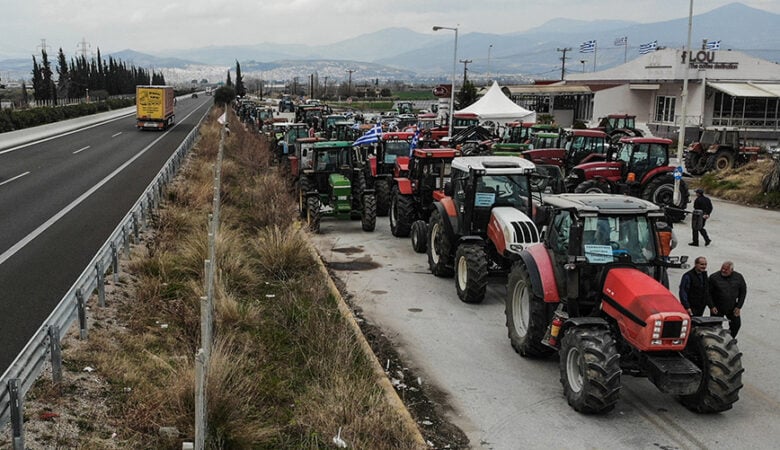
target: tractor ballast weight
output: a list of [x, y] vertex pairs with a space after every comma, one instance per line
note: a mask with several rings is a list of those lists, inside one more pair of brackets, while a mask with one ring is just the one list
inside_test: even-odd
[[721, 317], [691, 317], [664, 283], [667, 267], [686, 268], [686, 258], [666, 255], [658, 237], [664, 226], [664, 212], [655, 204], [636, 198], [605, 194], [564, 194], [545, 196], [541, 207], [548, 217], [542, 243], [527, 247], [515, 263], [508, 278], [506, 310], [508, 333], [513, 348], [523, 356], [540, 357], [558, 351], [561, 383], [569, 405], [583, 413], [604, 413], [613, 409], [619, 399], [622, 375], [648, 377], [661, 392], [673, 395], [690, 410], [708, 413], [727, 411], [738, 399], [743, 369], [737, 343], [723, 327]]

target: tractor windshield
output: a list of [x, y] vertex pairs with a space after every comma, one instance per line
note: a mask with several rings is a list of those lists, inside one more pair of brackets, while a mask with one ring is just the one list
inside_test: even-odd
[[583, 238], [584, 254], [590, 263], [610, 263], [615, 261], [620, 257], [628, 256], [633, 263], [639, 264], [648, 263], [654, 260], [656, 256], [654, 237], [651, 226], [646, 217], [642, 216], [598, 216], [600, 217], [585, 217]]
[[569, 155], [568, 157], [572, 164], [574, 165], [588, 155], [593, 153], [600, 154], [605, 154], [608, 147], [605, 138], [601, 137], [583, 136], [574, 136], [570, 141], [566, 143], [566, 150]]
[[475, 200], [475, 207], [507, 206], [514, 207], [529, 214], [528, 208], [530, 187], [528, 176], [520, 174], [485, 175], [480, 177], [477, 181]]
[[315, 153], [315, 171], [332, 172], [337, 172], [340, 166], [349, 164], [349, 149], [345, 148], [331, 148], [327, 149], [318, 149]]
[[405, 140], [391, 140], [384, 143], [385, 147], [384, 162], [388, 164], [394, 164], [398, 156], [409, 156], [410, 150], [410, 143]]

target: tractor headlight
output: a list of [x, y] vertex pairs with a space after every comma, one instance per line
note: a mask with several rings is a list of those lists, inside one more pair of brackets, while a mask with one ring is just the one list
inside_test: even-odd
[[659, 339], [654, 339], [651, 341], [651, 345], [662, 345], [662, 341]]
[[662, 327], [662, 321], [660, 320], [655, 320], [654, 323], [654, 327], [652, 337], [654, 339], [660, 339], [661, 335]]

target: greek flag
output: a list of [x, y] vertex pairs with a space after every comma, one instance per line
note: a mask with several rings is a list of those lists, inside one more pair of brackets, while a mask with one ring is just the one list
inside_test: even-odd
[[614, 45], [617, 46], [623, 46], [627, 45], [627, 38], [625, 35], [624, 37], [616, 38], [614, 42]]
[[580, 46], [579, 52], [582, 53], [594, 53], [596, 49], [596, 40], [590, 40], [582, 43]]
[[367, 144], [376, 143], [381, 139], [382, 135], [382, 128], [381, 124], [376, 124], [368, 131], [362, 136], [353, 142], [352, 146], [357, 146]]
[[639, 53], [642, 54], [646, 54], [655, 51], [657, 48], [657, 40], [656, 40], [649, 43], [639, 45]]
[[718, 41], [708, 41], [706, 44], [706, 50], [719, 50], [721, 45], [721, 40], [716, 40]]
[[414, 150], [417, 146], [420, 133], [420, 129], [417, 129], [414, 134], [410, 144], [409, 156], [411, 157]]

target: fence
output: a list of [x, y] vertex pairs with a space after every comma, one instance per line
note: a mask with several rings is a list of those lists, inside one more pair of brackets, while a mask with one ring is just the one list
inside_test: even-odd
[[[164, 190], [181, 166], [186, 155], [196, 141], [199, 130], [199, 123], [186, 137], [87, 266], [79, 277], [0, 379], [0, 427], [4, 427], [10, 419], [13, 449], [24, 449], [23, 420], [23, 398], [41, 373], [48, 357], [51, 361], [52, 373], [55, 382], [61, 381], [62, 365], [60, 350], [60, 339], [73, 323], [78, 319], [81, 340], [88, 338], [86, 302], [91, 293], [97, 290], [99, 306], [105, 306], [105, 276], [109, 269], [113, 274], [114, 281], [118, 281], [119, 259], [121, 253], [129, 255], [131, 241], [137, 244], [141, 228], [146, 226], [152, 213], [158, 206]], [[205, 113], [200, 122], [206, 117]]]

